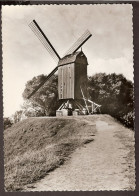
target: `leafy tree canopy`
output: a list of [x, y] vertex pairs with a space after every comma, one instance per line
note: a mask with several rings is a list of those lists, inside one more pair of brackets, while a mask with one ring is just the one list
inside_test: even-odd
[[[101, 105], [102, 105], [101, 110], [102, 113], [104, 113], [112, 115], [125, 124], [130, 127], [133, 127], [134, 121], [133, 123], [133, 118], [134, 114], [133, 113], [134, 103], [133, 96], [134, 98], [133, 91], [133, 83], [125, 78], [122, 74], [117, 75], [116, 73], [106, 75], [105, 73], [99, 73], [87, 78], [88, 79], [88, 91], [89, 99]], [[40, 76], [35, 77], [31, 80], [27, 82], [25, 89], [23, 93], [23, 96], [26, 103], [24, 104], [23, 108], [25, 112], [26, 115], [29, 116], [35, 115], [36, 116], [55, 115], [56, 110], [59, 106], [61, 102], [58, 102], [58, 78], [56, 74], [38, 90], [28, 101], [27, 98], [32, 92], [47, 76], [42, 75], [38, 75]], [[28, 109], [33, 107], [34, 111], [30, 110]], [[27, 102], [30, 102], [29, 105]]]
[[[127, 124], [132, 127], [133, 127], [133, 108], [134, 106], [133, 83], [125, 78], [122, 74], [117, 75], [116, 73], [106, 75], [105, 73], [98, 73], [93, 76], [89, 77], [88, 84], [88, 91], [90, 98], [91, 99], [95, 102], [103, 106], [101, 108], [102, 113], [106, 113], [111, 115], [122, 121], [127, 121], [125, 124]], [[130, 122], [128, 122], [128, 118], [129, 120], [130, 118]]]
[[[39, 107], [42, 109], [41, 113], [45, 115], [54, 115], [57, 108], [58, 92], [57, 88], [58, 83], [58, 79], [57, 75], [55, 75], [43, 85], [30, 99], [30, 101], [32, 105], [32, 107], [36, 108]], [[25, 89], [23, 93], [23, 97], [26, 102], [27, 98], [32, 92], [40, 83], [44, 81], [47, 76], [41, 75], [38, 76], [33, 78], [32, 80], [28, 81], [25, 87]]]

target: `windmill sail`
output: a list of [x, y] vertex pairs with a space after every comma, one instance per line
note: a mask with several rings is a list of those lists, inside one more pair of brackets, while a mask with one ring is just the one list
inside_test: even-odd
[[34, 33], [40, 41], [50, 54], [55, 61], [58, 62], [60, 59], [60, 57], [53, 46], [48, 39], [44, 33], [35, 20], [33, 20], [29, 25], [29, 26]]
[[27, 98], [28, 99], [34, 95], [39, 89], [40, 87], [44, 85], [44, 83], [48, 81], [54, 74], [58, 69], [58, 67], [56, 67], [56, 68], [51, 71], [53, 72], [49, 72], [51, 73], [46, 77], [47, 78], [43, 80], [43, 82], [38, 85], [34, 90]]
[[[53, 46], [52, 45], [44, 33], [39, 26], [35, 20], [33, 20], [29, 25], [29, 26], [34, 33], [38, 38], [47, 50], [56, 62], [59, 63], [57, 62], [61, 59], [60, 57]], [[66, 55], [71, 54], [75, 52], [93, 35], [87, 30], [75, 43], [67, 52]], [[47, 79], [44, 79], [42, 83], [39, 84], [27, 98], [29, 99], [32, 96], [36, 93], [41, 86], [51, 78], [58, 69], [58, 65], [56, 68], [55, 66], [55, 70], [54, 68], [51, 73], [45, 78]]]
[[65, 54], [65, 56], [71, 54], [75, 52], [89, 39], [92, 35], [89, 31], [90, 30], [86, 30], [85, 32], [73, 45]]

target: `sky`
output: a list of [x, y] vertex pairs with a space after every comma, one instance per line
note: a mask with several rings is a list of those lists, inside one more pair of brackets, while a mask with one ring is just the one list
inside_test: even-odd
[[88, 60], [88, 75], [90, 76], [101, 72], [122, 74], [129, 80], [133, 81], [133, 47], [132, 4], [102, 4], [100, 5], [38, 5], [2, 6], [2, 29], [3, 73], [3, 96], [4, 116], [7, 117], [12, 115], [15, 111], [19, 110], [23, 102], [22, 94], [25, 88], [25, 84], [35, 76], [42, 74], [49, 74], [57, 65], [50, 55], [30, 29], [28, 25], [33, 19], [35, 19], [59, 54], [61, 58], [70, 47], [84, 32], [87, 28], [92, 33], [92, 37], [83, 45], [82, 49]]

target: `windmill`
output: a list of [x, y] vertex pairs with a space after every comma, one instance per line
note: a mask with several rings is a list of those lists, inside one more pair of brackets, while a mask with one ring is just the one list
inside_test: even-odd
[[[57, 70], [58, 72], [58, 94], [59, 100], [63, 101], [62, 102], [62, 105], [58, 108], [57, 113], [57, 115], [68, 115], [69, 111], [74, 110], [75, 110], [73, 114], [77, 114], [80, 110], [80, 113], [89, 113], [89, 109], [87, 103], [88, 102], [87, 95], [87, 66], [88, 64], [87, 59], [85, 55], [82, 50], [78, 52], [78, 49], [82, 47], [82, 46], [92, 35], [87, 29], [84, 34], [79, 38], [65, 54], [63, 58], [61, 58], [51, 43], [35, 20], [33, 20], [29, 25], [29, 26], [34, 33], [53, 58], [56, 61], [57, 65], [48, 75], [43, 81], [44, 82], [40, 83], [28, 97], [28, 99], [34, 95], [44, 83], [48, 81], [55, 73]], [[99, 107], [100, 106], [96, 104], [95, 107]], [[93, 101], [92, 104], [95, 104]], [[80, 101], [83, 100], [83, 102]]]

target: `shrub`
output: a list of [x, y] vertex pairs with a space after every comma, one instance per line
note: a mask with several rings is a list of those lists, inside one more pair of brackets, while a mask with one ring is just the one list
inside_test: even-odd
[[12, 126], [13, 123], [11, 121], [9, 117], [3, 119], [4, 130]]

